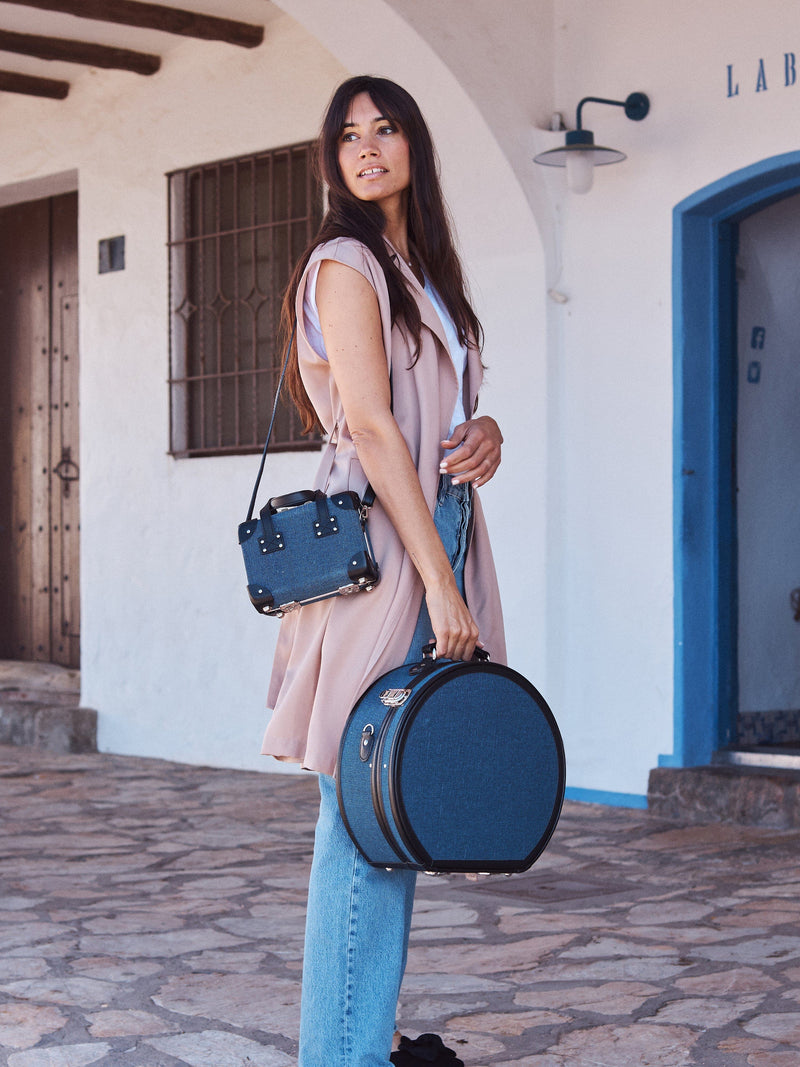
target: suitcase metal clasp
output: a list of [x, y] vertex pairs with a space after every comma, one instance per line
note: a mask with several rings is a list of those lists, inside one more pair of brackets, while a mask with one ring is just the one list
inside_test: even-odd
[[388, 689], [381, 692], [379, 696], [380, 701], [384, 706], [392, 708], [402, 706], [411, 694], [411, 689]]
[[369, 722], [363, 729], [359, 749], [359, 755], [362, 762], [367, 762], [371, 754], [374, 742], [374, 726]]

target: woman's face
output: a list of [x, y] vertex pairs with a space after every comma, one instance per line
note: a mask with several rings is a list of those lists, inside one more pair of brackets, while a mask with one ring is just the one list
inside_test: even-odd
[[346, 187], [357, 199], [379, 203], [386, 215], [405, 205], [407, 193], [411, 180], [409, 144], [402, 130], [382, 115], [367, 92], [355, 96], [351, 102], [339, 141], [338, 162]]

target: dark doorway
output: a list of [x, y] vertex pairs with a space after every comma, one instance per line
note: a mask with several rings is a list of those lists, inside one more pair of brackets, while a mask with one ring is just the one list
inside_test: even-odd
[[800, 604], [796, 591], [800, 585], [800, 277], [800, 195], [793, 195], [761, 209], [739, 222], [737, 265], [737, 365], [736, 482], [738, 581], [738, 708], [735, 744], [740, 748], [800, 750]]

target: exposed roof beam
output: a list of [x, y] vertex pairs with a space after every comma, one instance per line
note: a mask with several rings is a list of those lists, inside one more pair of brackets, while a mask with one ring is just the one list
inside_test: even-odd
[[137, 0], [4, 0], [6, 2], [39, 9], [61, 12], [79, 17], [163, 31], [168, 33], [210, 40], [217, 40], [243, 47], [257, 47], [263, 40], [264, 30], [261, 26]]
[[128, 70], [143, 75], [151, 75], [159, 70], [161, 61], [159, 56], [91, 43], [67, 39], [24, 34], [0, 30], [0, 51], [28, 55], [47, 60], [57, 60], [104, 68]]
[[69, 83], [62, 81], [37, 77], [6, 71], [0, 71], [0, 91], [3, 91], [56, 99], [65, 99], [69, 91]]

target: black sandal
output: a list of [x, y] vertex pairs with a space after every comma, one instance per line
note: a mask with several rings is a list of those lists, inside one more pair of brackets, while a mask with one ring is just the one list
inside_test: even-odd
[[457, 1057], [453, 1050], [445, 1046], [438, 1034], [426, 1033], [413, 1040], [403, 1036], [400, 1040], [399, 1048], [389, 1056], [392, 1064], [396, 1067], [464, 1067], [463, 1061]]

